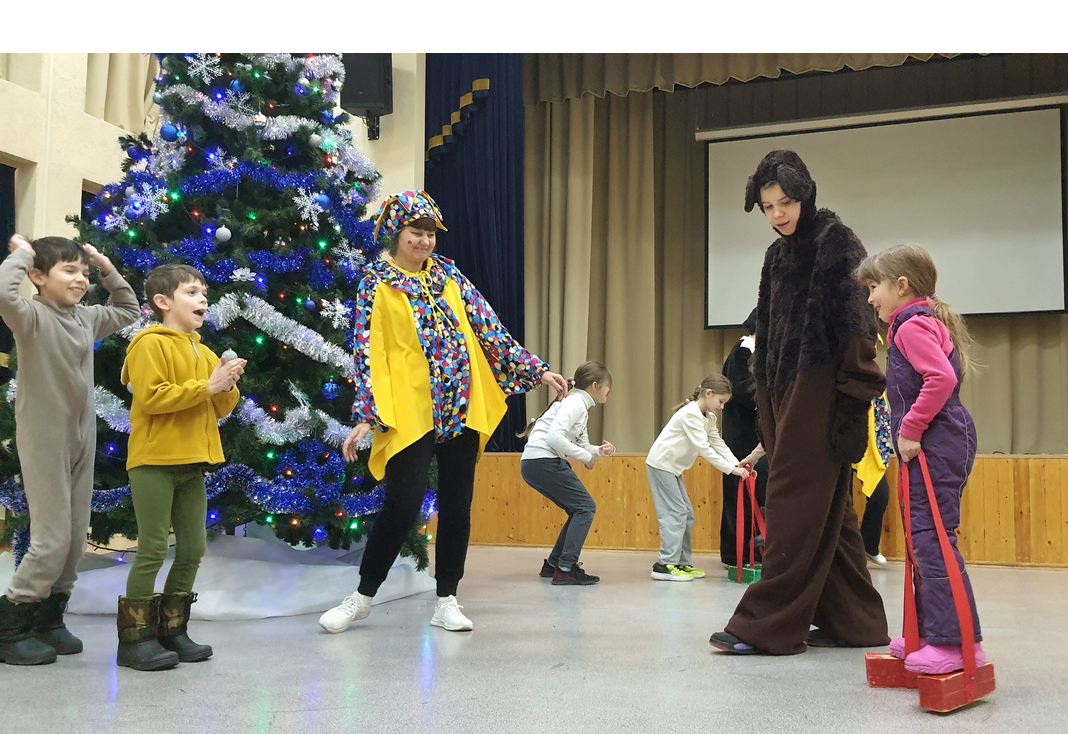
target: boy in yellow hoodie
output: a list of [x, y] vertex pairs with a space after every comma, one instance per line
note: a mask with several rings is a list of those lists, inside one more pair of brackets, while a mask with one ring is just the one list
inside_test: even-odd
[[[208, 305], [206, 281], [200, 272], [188, 265], [167, 264], [150, 270], [145, 283], [146, 300], [163, 325], [147, 327], [131, 341], [121, 376], [133, 394], [127, 467], [137, 524], [138, 550], [128, 578], [126, 596], [118, 598], [118, 665], [141, 670], [162, 670], [179, 663], [205, 660], [213, 654], [210, 646], [193, 643], [185, 633], [191, 605], [197, 597], [191, 590], [206, 546], [206, 518], [207, 502], [204, 475], [205, 466], [225, 461], [217, 421], [232, 411], [241, 397], [235, 386], [244, 371], [246, 359], [220, 359], [202, 343], [196, 329], [202, 326]], [[154, 594], [156, 576], [166, 557], [171, 526], [175, 535], [175, 557], [162, 594]]]

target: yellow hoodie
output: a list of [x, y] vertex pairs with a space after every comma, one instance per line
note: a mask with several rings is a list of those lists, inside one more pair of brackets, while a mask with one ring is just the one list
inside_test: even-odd
[[208, 395], [207, 381], [220, 359], [200, 341], [200, 334], [182, 332], [161, 326], [150, 326], [136, 336], [128, 348], [120, 379], [132, 389], [133, 401], [130, 413], [131, 431], [128, 446], [127, 470], [144, 465], [179, 465], [201, 463], [217, 464], [225, 461], [217, 420], [229, 414], [239, 402], [240, 394], [236, 387], [227, 392]]

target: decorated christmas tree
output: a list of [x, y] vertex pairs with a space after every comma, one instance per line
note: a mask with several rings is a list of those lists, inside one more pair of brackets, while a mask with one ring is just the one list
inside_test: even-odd
[[[106, 253], [142, 297], [145, 274], [159, 263], [187, 263], [202, 271], [208, 283], [210, 307], [200, 336], [219, 355], [229, 350], [248, 360], [237, 409], [220, 427], [227, 463], [208, 472], [208, 527], [227, 533], [248, 522], [270, 525], [286, 542], [346, 548], [363, 537], [370, 517], [380, 508], [384, 491], [366, 471], [366, 450], [355, 464], [345, 464], [339, 449], [351, 426], [353, 296], [365, 264], [377, 257], [367, 205], [379, 196], [379, 175], [371, 162], [354, 148], [345, 113], [334, 114], [345, 71], [338, 54], [198, 54], [161, 54], [155, 101], [162, 109], [158, 133], [119, 138], [126, 153], [122, 180], [104, 187], [79, 217], [70, 217], [82, 240]], [[95, 346], [96, 399], [99, 428], [91, 539], [104, 544], [115, 534], [137, 537], [125, 466], [130, 396], [119, 380], [128, 340], [150, 323], [147, 305], [141, 321]], [[26, 547], [26, 502], [17, 481], [18, 464], [13, 440], [0, 448], [0, 501], [16, 514], [16, 553]], [[412, 530], [404, 551], [426, 567], [426, 537], [419, 525]], [[14, 386], [0, 406], [0, 431], [12, 436]], [[429, 491], [424, 516], [434, 509]]]

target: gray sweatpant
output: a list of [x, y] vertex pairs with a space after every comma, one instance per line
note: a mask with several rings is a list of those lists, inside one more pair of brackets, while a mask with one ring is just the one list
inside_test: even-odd
[[582, 484], [566, 460], [550, 458], [537, 458], [521, 460], [521, 477], [532, 487], [567, 513], [568, 517], [547, 560], [551, 565], [569, 568], [577, 562], [585, 540], [592, 525], [596, 509], [594, 500]]
[[647, 471], [660, 529], [661, 543], [658, 560], [660, 564], [684, 565], [689, 564], [692, 556], [692, 543], [691, 538], [695, 520], [694, 511], [681, 476], [647, 465]]

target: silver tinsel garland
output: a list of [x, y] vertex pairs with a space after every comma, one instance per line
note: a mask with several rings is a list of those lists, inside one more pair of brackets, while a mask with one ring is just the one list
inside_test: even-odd
[[[251, 112], [246, 113], [184, 84], [177, 84], [167, 88], [165, 94], [175, 94], [188, 104], [199, 104], [206, 115], [226, 126], [239, 131], [244, 130], [253, 125], [255, 114]], [[354, 172], [361, 178], [369, 178], [377, 175], [377, 170], [371, 160], [357, 150], [351, 143], [351, 131], [341, 127], [330, 130], [324, 129], [320, 133], [324, 140], [329, 140], [336, 148], [334, 155], [338, 162]], [[279, 140], [288, 138], [301, 127], [317, 131], [321, 126], [320, 121], [298, 116], [289, 115], [283, 116], [267, 117], [267, 124], [258, 133], [263, 140]], [[169, 147], [157, 134], [153, 142], [159, 153], [157, 159], [169, 158], [168, 153], [177, 152], [173, 144]], [[378, 198], [376, 194], [366, 197], [368, 201]], [[161, 115], [161, 120], [169, 121], [168, 115]], [[162, 161], [156, 167], [164, 168]]]
[[[252, 399], [245, 397], [233, 415], [242, 423], [252, 427], [261, 441], [275, 445], [293, 444], [308, 438], [312, 433], [315, 426], [314, 415], [325, 425], [321, 437], [323, 441], [335, 447], [340, 447], [351, 429], [319, 409], [312, 410], [306, 395], [290, 382], [290, 392], [299, 403], [299, 407], [287, 410], [283, 421], [275, 420]], [[122, 400], [102, 386], [95, 386], [96, 415], [115, 431], [126, 434], [131, 430], [128, 410]], [[7, 400], [13, 403], [17, 395], [17, 379], [10, 379]], [[368, 434], [367, 438], [356, 447], [361, 449], [370, 447], [372, 434]], [[220, 425], [225, 422], [225, 418], [219, 421]]]
[[231, 293], [225, 295], [209, 308], [204, 319], [218, 329], [224, 328], [237, 318], [242, 317], [271, 337], [290, 345], [302, 353], [320, 362], [338, 367], [346, 377], [355, 377], [355, 366], [349, 354], [336, 345], [325, 340], [316, 332], [281, 314], [267, 302], [255, 296], [245, 294], [241, 297]]

